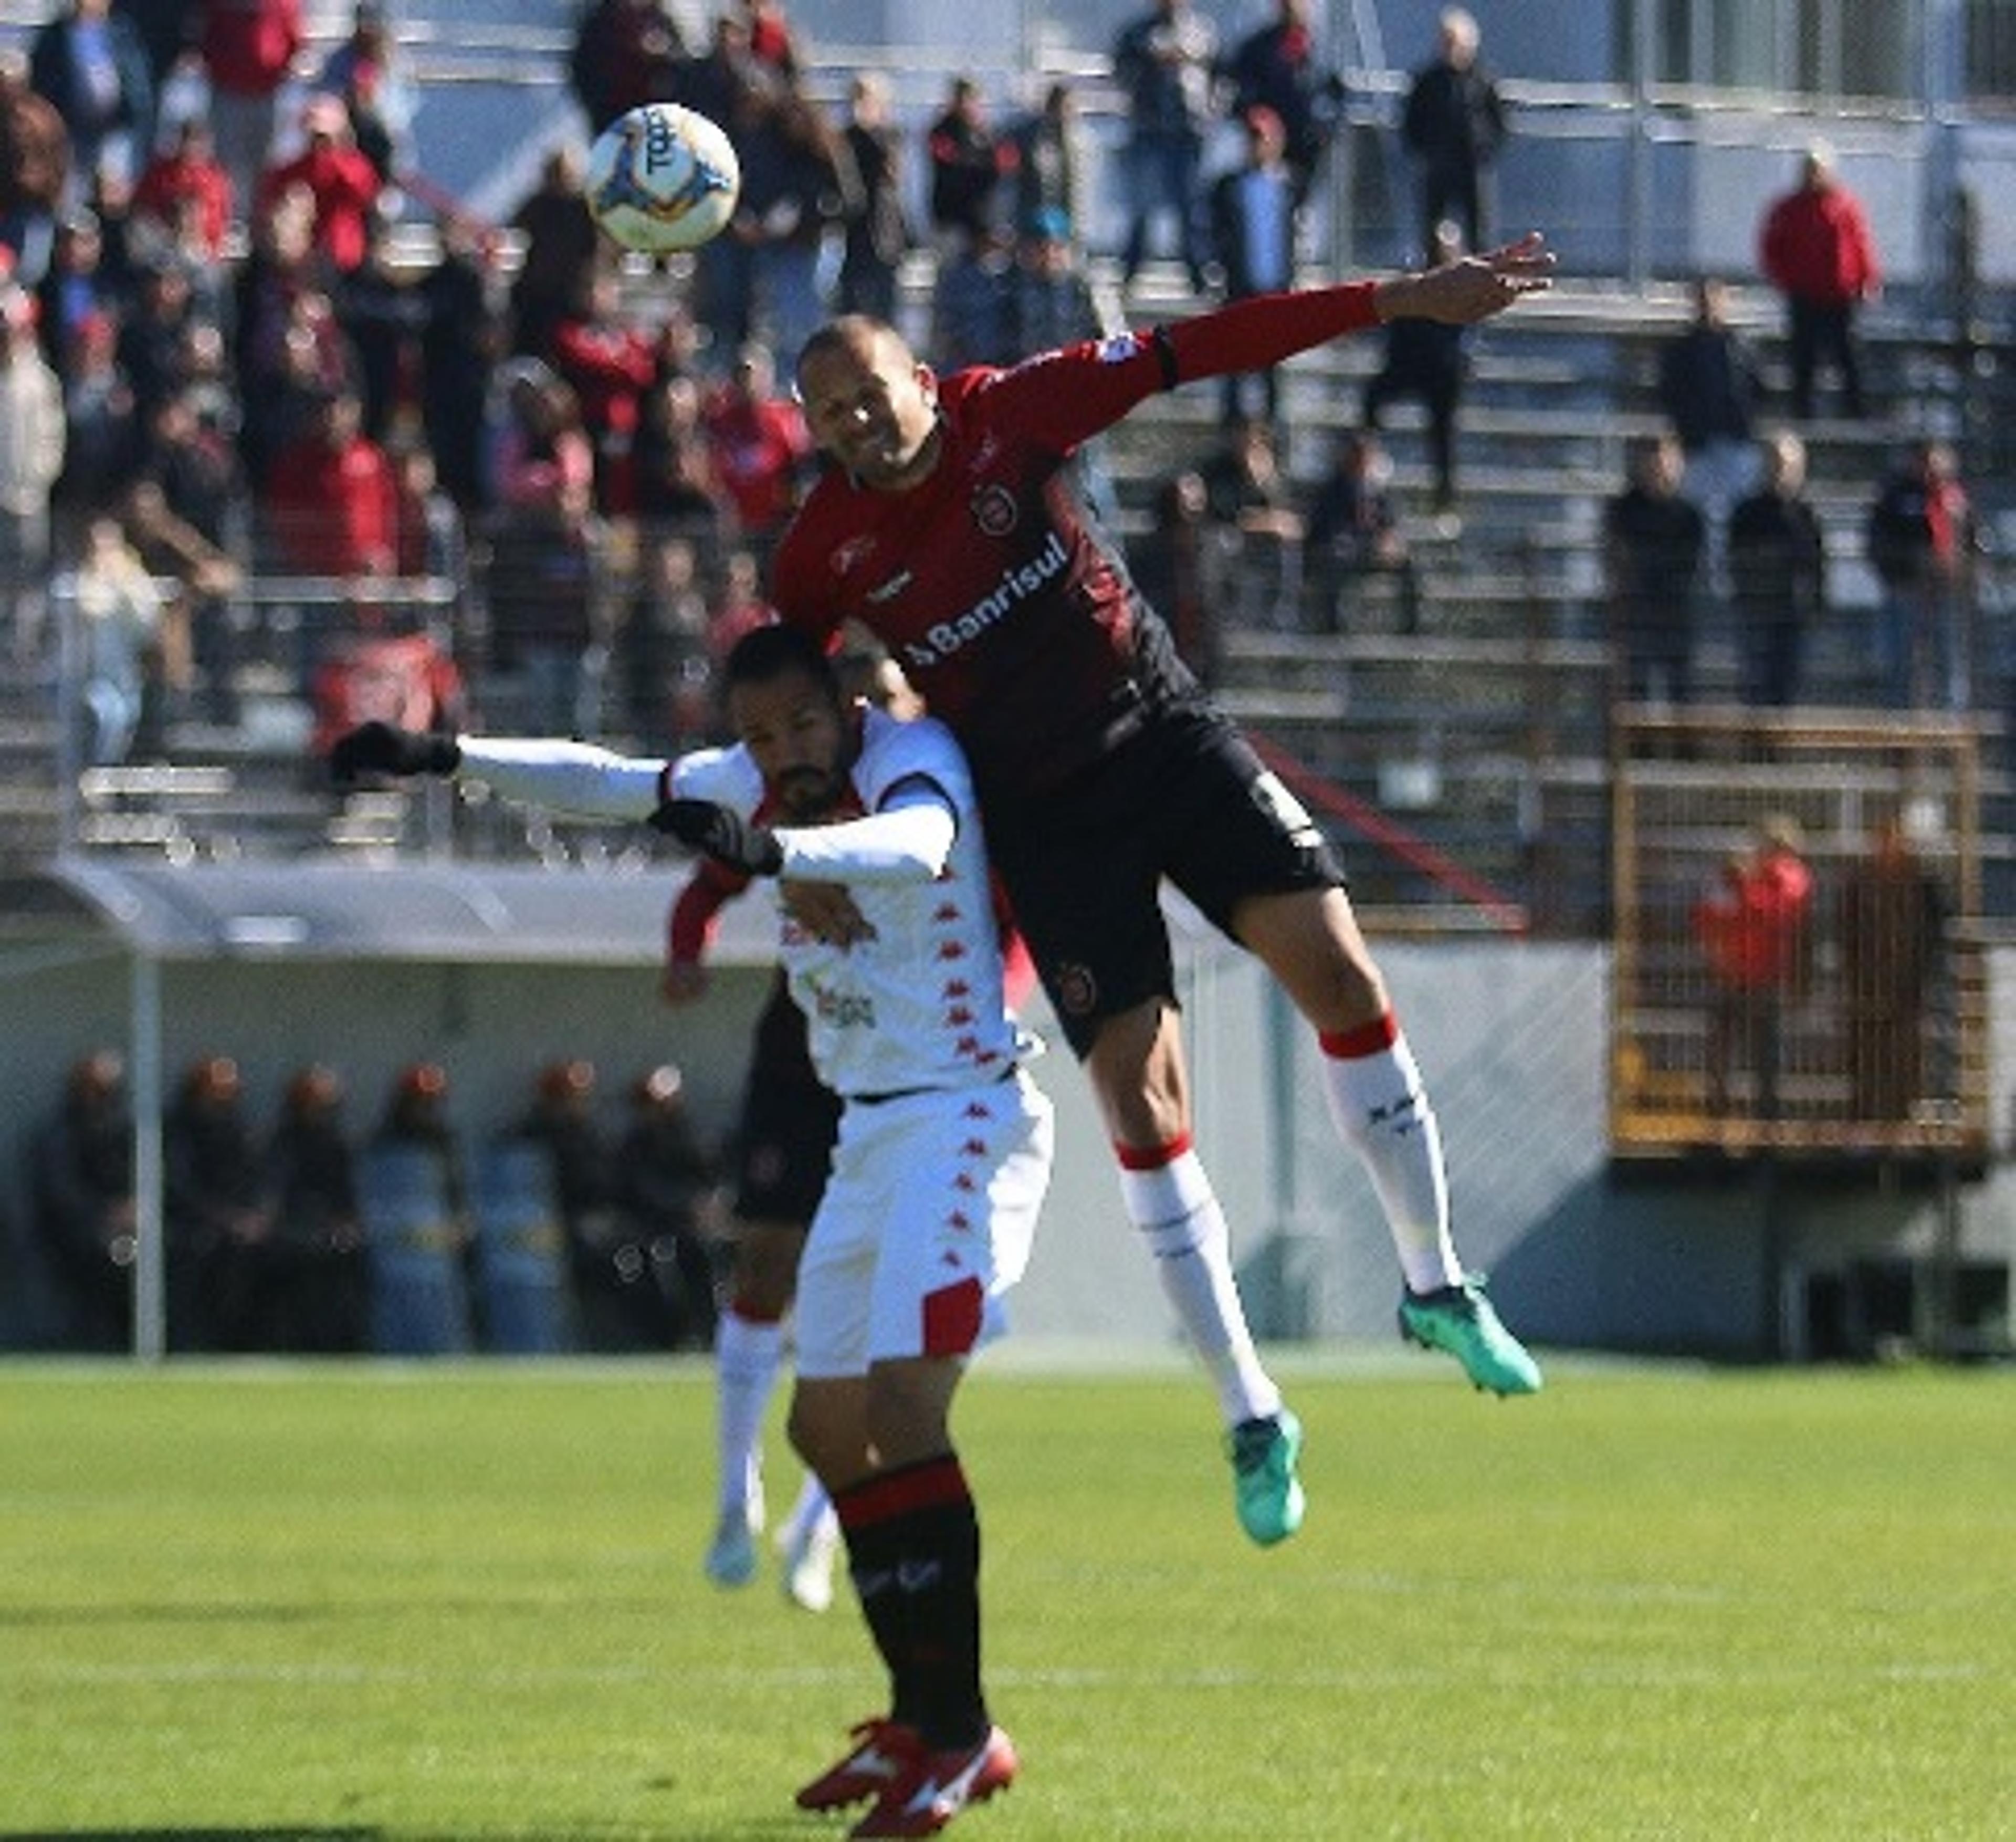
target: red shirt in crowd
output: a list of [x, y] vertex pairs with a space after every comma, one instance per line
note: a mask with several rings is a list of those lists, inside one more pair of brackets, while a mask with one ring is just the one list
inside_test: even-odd
[[1874, 243], [1863, 208], [1856, 196], [1840, 183], [1803, 186], [1780, 198], [1767, 214], [1762, 233], [1761, 264], [1767, 279], [1791, 298], [1822, 305], [1840, 305], [1865, 298], [1875, 292], [1882, 278]]

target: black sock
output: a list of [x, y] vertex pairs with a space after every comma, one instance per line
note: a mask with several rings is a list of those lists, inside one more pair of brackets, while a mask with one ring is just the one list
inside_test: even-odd
[[876, 1477], [836, 1497], [862, 1609], [893, 1678], [893, 1718], [918, 1728], [931, 1751], [964, 1750], [984, 1739], [991, 1723], [981, 1686], [978, 1582], [980, 1536], [976, 1510], [957, 1458], [949, 1453]]

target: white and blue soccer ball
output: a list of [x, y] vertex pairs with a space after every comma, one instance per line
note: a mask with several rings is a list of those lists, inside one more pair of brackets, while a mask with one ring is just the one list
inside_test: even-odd
[[654, 255], [694, 249], [718, 234], [729, 222], [740, 192], [740, 165], [733, 146], [720, 125], [700, 113], [672, 103], [655, 102], [635, 106], [608, 125], [590, 149], [585, 178], [588, 203], [598, 223], [616, 243], [628, 249]]

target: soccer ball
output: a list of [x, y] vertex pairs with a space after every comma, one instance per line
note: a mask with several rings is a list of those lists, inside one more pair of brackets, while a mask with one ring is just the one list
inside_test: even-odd
[[710, 118], [679, 105], [659, 102], [641, 104], [622, 114], [598, 136], [590, 150], [585, 179], [588, 201], [596, 222], [614, 241], [628, 249], [653, 254], [694, 249], [716, 235], [729, 222], [738, 197], [740, 179], [738, 157], [725, 132]]

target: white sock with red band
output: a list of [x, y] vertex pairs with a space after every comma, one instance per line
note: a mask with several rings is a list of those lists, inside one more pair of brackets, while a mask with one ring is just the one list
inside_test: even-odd
[[1420, 1293], [1460, 1282], [1463, 1274], [1449, 1232], [1446, 1179], [1438, 1125], [1413, 1058], [1391, 1011], [1376, 1022], [1354, 1031], [1320, 1033], [1324, 1094], [1335, 1128], [1362, 1160], [1381, 1202], [1408, 1288]]
[[754, 1509], [752, 1521], [761, 1520], [761, 1442], [763, 1422], [781, 1364], [784, 1335], [782, 1321], [754, 1319], [732, 1306], [720, 1315], [716, 1336], [717, 1404], [721, 1514], [725, 1516], [743, 1509]]
[[1228, 1426], [1250, 1418], [1271, 1417], [1280, 1410], [1281, 1394], [1258, 1361], [1232, 1271], [1228, 1225], [1187, 1133], [1168, 1144], [1148, 1149], [1116, 1144], [1124, 1203], [1131, 1222], [1147, 1238], [1161, 1284], [1193, 1346], [1210, 1370]]

